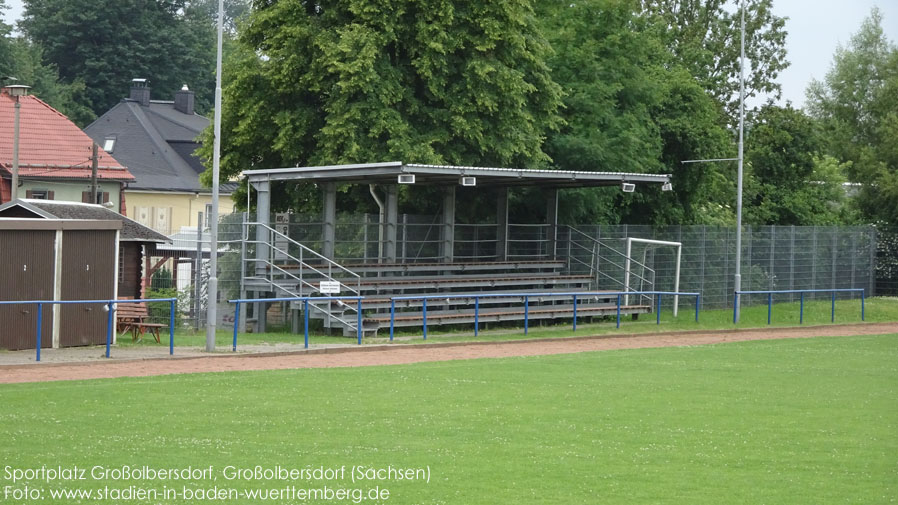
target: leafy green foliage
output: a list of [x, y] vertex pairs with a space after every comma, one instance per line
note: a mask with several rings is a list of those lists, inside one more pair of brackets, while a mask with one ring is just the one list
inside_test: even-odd
[[828, 152], [840, 160], [851, 164], [847, 165], [847, 174], [850, 180], [861, 184], [859, 195], [853, 200], [865, 220], [894, 224], [898, 219], [898, 145], [895, 140], [898, 136], [898, 48], [883, 34], [881, 13], [875, 8], [846, 47], [840, 47], [835, 54], [832, 68], [822, 81], [813, 81], [807, 91], [809, 112], [822, 122], [828, 141]]
[[566, 195], [561, 210], [562, 219], [569, 222], [646, 223], [694, 222], [702, 214], [696, 211], [718, 193], [710, 186], [721, 168], [681, 164], [686, 159], [720, 157], [729, 146], [720, 108], [683, 66], [670, 56], [646, 19], [637, 16], [637, 3], [630, 1], [595, 0], [570, 4], [544, 2], [540, 4], [543, 27], [555, 51], [549, 62], [555, 79], [565, 90], [564, 127], [548, 136], [546, 149], [559, 169], [643, 173], [672, 173], [676, 193], [663, 194], [655, 188], [641, 188], [638, 194], [624, 195], [617, 189], [571, 191]]
[[[398, 1], [387, 3], [355, 0], [343, 2], [257, 2], [240, 37], [241, 47], [226, 70], [231, 76], [224, 92], [222, 174], [227, 177], [245, 169], [389, 160], [466, 165], [539, 167], [550, 161], [541, 148], [545, 134], [559, 125], [560, 90], [544, 61], [549, 49], [537, 29], [529, 3], [516, 0], [494, 2]], [[304, 208], [306, 194], [274, 204]], [[211, 159], [211, 145], [207, 141], [202, 154]]]
[[44, 48], [44, 60], [55, 64], [63, 81], [67, 83], [84, 82], [82, 104], [99, 116], [126, 96], [132, 78], [148, 78], [158, 95], [177, 90], [186, 82], [196, 93], [196, 107], [201, 111], [210, 108], [214, 88], [215, 36], [213, 26], [201, 11], [192, 9], [188, 2], [168, 2], [161, 0], [26, 0], [24, 16], [20, 23], [21, 28], [31, 41], [38, 43]]
[[[726, 0], [642, 0], [643, 14], [650, 20], [653, 30], [678, 62], [686, 67], [708, 93], [724, 106], [733, 127], [738, 120], [740, 59], [741, 14], [738, 9], [733, 10]], [[785, 47], [785, 19], [775, 16], [772, 11], [773, 0], [745, 0], [745, 53], [747, 61], [752, 63], [745, 76], [745, 96], [749, 98], [762, 94], [778, 97], [782, 86], [775, 81], [780, 72], [788, 66]]]
[[845, 218], [841, 204], [844, 199], [842, 166], [834, 158], [822, 156], [824, 141], [818, 123], [802, 112], [789, 106], [783, 107], [768, 105], [759, 110], [749, 128], [747, 152], [745, 222], [750, 224], [803, 225], [837, 224]]

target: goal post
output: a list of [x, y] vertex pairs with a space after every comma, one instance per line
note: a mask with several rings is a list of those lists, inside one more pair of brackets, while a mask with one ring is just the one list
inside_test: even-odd
[[[661, 246], [676, 247], [676, 263], [675, 267], [674, 292], [679, 292], [682, 243], [678, 242], [626, 237], [626, 251], [624, 289], [625, 293], [630, 291], [630, 276], [632, 245], [634, 242], [644, 244], [650, 247], [655, 246]], [[677, 318], [679, 295], [674, 295], [673, 316]], [[627, 295], [625, 303], [629, 303]], [[657, 310], [661, 310], [658, 306]]]

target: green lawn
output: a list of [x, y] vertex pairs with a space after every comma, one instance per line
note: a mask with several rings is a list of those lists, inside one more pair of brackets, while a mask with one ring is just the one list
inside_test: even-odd
[[[431, 482], [380, 482], [395, 504], [842, 504], [891, 503], [898, 499], [898, 335], [760, 341], [693, 347], [611, 351], [531, 358], [490, 359], [382, 367], [205, 374], [0, 386], [0, 481], [4, 464], [19, 468], [45, 465], [182, 467], [280, 465], [288, 467], [362, 465], [375, 467], [430, 468]], [[219, 476], [219, 487], [284, 487], [284, 482], [224, 482]], [[73, 483], [84, 488], [129, 485], [162, 487], [158, 482]], [[156, 500], [160, 503], [201, 503], [182, 500]], [[237, 500], [226, 503], [257, 503], [261, 501]], [[48, 489], [52, 484], [30, 483]]]
[[[740, 323], [734, 326], [732, 309], [701, 311], [699, 323], [694, 322], [694, 304], [684, 300], [681, 304], [678, 318], [674, 318], [670, 309], [661, 310], [661, 324], [657, 326], [655, 314], [645, 314], [636, 322], [627, 317], [622, 318], [621, 328], [617, 329], [613, 318], [591, 322], [579, 321], [577, 332], [573, 332], [570, 322], [556, 321], [555, 325], [540, 326], [534, 321], [526, 336], [523, 331], [523, 326], [494, 328], [480, 331], [478, 337], [473, 336], [473, 326], [428, 327], [428, 342], [484, 341], [617, 334], [624, 334], [668, 331], [711, 330], [762, 327], [767, 327], [767, 305], [748, 306], [743, 309]], [[898, 321], [898, 298], [877, 297], [867, 299], [865, 305], [865, 321], [870, 322]], [[302, 343], [303, 334], [295, 335], [288, 332], [270, 332], [266, 333], [239, 333], [238, 345], [291, 342]], [[805, 302], [804, 325], [830, 324], [831, 303], [827, 300]], [[772, 325], [778, 327], [799, 325], [799, 302], [789, 303], [778, 303], [773, 306]], [[860, 299], [836, 301], [835, 323], [860, 323]], [[205, 332], [179, 331], [175, 335], [175, 346], [203, 347], [205, 343]], [[312, 333], [309, 341], [313, 344], [352, 344], [356, 339]], [[395, 333], [402, 343], [423, 343], [421, 328], [401, 328]], [[152, 338], [146, 338], [136, 345], [128, 338], [119, 338], [119, 345], [168, 346], [167, 328], [162, 335], [162, 344], [156, 344]], [[230, 345], [234, 334], [229, 331], [217, 331], [217, 345]], [[388, 342], [389, 328], [380, 331], [377, 339], [367, 338], [363, 342], [381, 344]]]

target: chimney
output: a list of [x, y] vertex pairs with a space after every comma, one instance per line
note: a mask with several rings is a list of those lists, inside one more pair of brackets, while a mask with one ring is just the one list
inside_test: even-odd
[[175, 93], [174, 102], [174, 106], [175, 110], [188, 115], [194, 115], [194, 92], [189, 90], [187, 85], [185, 83], [180, 90]]
[[142, 106], [148, 107], [150, 103], [150, 90], [147, 79], [140, 78], [132, 79], [132, 84], [130, 90], [130, 94], [129, 98], [134, 101], [136, 101]]

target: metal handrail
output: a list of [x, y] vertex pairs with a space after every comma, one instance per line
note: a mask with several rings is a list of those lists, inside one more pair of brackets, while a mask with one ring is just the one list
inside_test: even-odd
[[[281, 236], [289, 242], [299, 247], [301, 251], [305, 251], [322, 260], [329, 266], [333, 266], [355, 278], [359, 281], [359, 287], [361, 276], [338, 263], [324, 256], [319, 253], [284, 234], [263, 223], [253, 222], [249, 222], [245, 225], [254, 225], [263, 227], [276, 235]], [[312, 268], [308, 263], [291, 256], [291, 258], [307, 265]], [[332, 280], [337, 280], [329, 275], [327, 276]], [[266, 244], [273, 248], [275, 247], [271, 244]]]
[[774, 294], [789, 294], [800, 293], [800, 317], [799, 324], [803, 324], [804, 304], [804, 293], [831, 293], [831, 322], [834, 322], [836, 292], [859, 292], [861, 295], [861, 320], [865, 321], [865, 289], [861, 288], [834, 288], [832, 289], [780, 290], [738, 290], [734, 291], [734, 315], [733, 320], [734, 324], [738, 323], [738, 312], [739, 296], [745, 294], [749, 295], [754, 294], [768, 294], [768, 315], [767, 324], [771, 325], [772, 307], [772, 299]]
[[[361, 304], [365, 297], [361, 296], [327, 297], [318, 297], [307, 296], [303, 297], [271, 298], [237, 299], [227, 301], [230, 303], [235, 303], [235, 315], [233, 335], [232, 351], [236, 353], [239, 323], [240, 303], [271, 302], [278, 302], [287, 301], [291, 302], [302, 301], [304, 305], [304, 320], [305, 348], [309, 347], [309, 309], [310, 301], [357, 300], [357, 323], [356, 327], [357, 333], [357, 342], [361, 346], [363, 329]], [[322, 310], [313, 303], [311, 305], [318, 310]]]
[[[642, 285], [648, 284], [651, 290], [654, 286], [655, 270], [643, 263], [617, 250], [600, 240], [593, 237], [570, 225], [564, 225], [569, 231], [568, 242], [573, 245], [594, 255], [594, 262], [596, 263], [601, 259], [622, 270], [626, 270], [625, 266], [602, 254], [602, 248], [610, 250], [616, 255], [630, 262], [631, 266], [630, 271], [630, 276], [634, 277]], [[594, 269], [590, 264], [590, 270], [595, 272], [597, 286], [600, 276], [602, 276], [626, 289], [630, 289], [631, 294], [636, 294], [636, 291], [631, 289], [623, 282], [602, 271], [597, 265]], [[593, 249], [586, 247], [575, 241], [574, 233], [592, 243], [596, 247]], [[642, 275], [635, 273], [632, 267], [634, 264], [642, 269]], [[580, 261], [581, 265], [586, 263]], [[647, 295], [636, 295], [645, 297]], [[645, 275], [647, 271], [650, 275]]]
[[0, 301], [0, 305], [37, 304], [36, 353], [36, 362], [41, 361], [42, 327], [42, 309], [44, 304], [54, 305], [77, 304], [102, 304], [107, 305], [108, 316], [107, 321], [106, 344], [105, 357], [110, 358], [111, 339], [113, 324], [113, 320], [116, 309], [115, 305], [122, 303], [170, 302], [170, 315], [169, 328], [170, 334], [169, 347], [170, 355], [173, 355], [173, 342], [176, 298], [157, 298], [155, 299], [118, 299], [88, 300], [36, 300], [14, 301]]
[[667, 295], [678, 297], [683, 296], [696, 296], [695, 309], [695, 322], [699, 321], [700, 302], [701, 294], [696, 292], [642, 291], [634, 292], [630, 291], [620, 292], [602, 292], [598, 292], [542, 293], [505, 293], [442, 295], [408, 295], [391, 297], [390, 322], [390, 341], [394, 340], [395, 316], [395, 301], [414, 300], [422, 300], [422, 338], [427, 340], [427, 300], [437, 299], [441, 300], [460, 299], [474, 300], [474, 335], [478, 336], [479, 326], [479, 307], [481, 298], [523, 298], [524, 308], [524, 334], [528, 334], [529, 324], [529, 305], [531, 297], [557, 296], [571, 296], [573, 300], [573, 331], [576, 331], [577, 321], [577, 298], [594, 296], [607, 298], [612, 297], [617, 297], [617, 328], [620, 328], [621, 316], [621, 297], [628, 295], [649, 296], [656, 297], [656, 324], [660, 324], [660, 315], [661, 297]]

